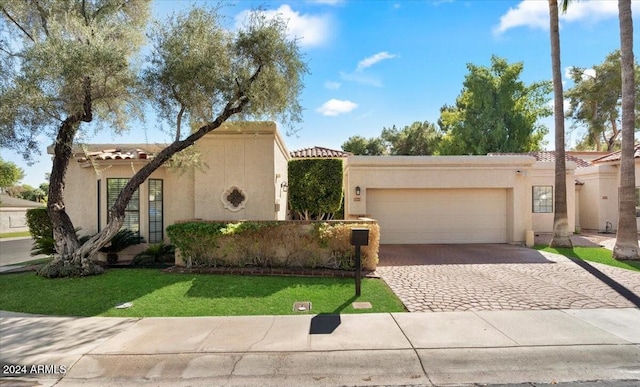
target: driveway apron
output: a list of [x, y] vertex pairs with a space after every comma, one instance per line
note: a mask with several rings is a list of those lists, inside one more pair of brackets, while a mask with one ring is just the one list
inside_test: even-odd
[[524, 247], [504, 244], [466, 244], [462, 245], [381, 245], [379, 254], [380, 260], [376, 273], [388, 284], [410, 312], [558, 309], [579, 309], [640, 307], [640, 273], [590, 262], [575, 262], [560, 255], [542, 252]]

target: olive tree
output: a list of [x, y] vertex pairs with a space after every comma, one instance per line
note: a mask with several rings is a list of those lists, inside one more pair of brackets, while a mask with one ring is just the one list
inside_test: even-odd
[[[277, 17], [269, 18], [259, 11], [252, 12], [240, 29], [225, 29], [218, 11], [214, 9], [194, 8], [156, 24], [150, 30], [151, 54], [144, 58], [140, 52], [149, 20], [149, 0], [92, 0], [0, 1], [1, 20], [0, 39], [4, 43], [20, 39], [15, 43], [0, 45], [11, 62], [3, 61], [0, 67], [4, 80], [0, 85], [0, 130], [3, 145], [31, 154], [36, 145], [35, 137], [45, 134], [54, 138], [53, 163], [50, 178], [48, 210], [53, 226], [57, 257], [42, 273], [47, 276], [88, 275], [101, 272], [92, 262], [92, 257], [116, 234], [123, 224], [125, 207], [138, 187], [159, 167], [228, 120], [250, 117], [277, 119], [285, 124], [299, 121], [301, 109], [298, 100], [307, 67], [300, 54], [297, 42], [287, 37], [285, 23]], [[63, 194], [66, 172], [77, 136], [92, 122], [124, 131], [145, 102], [153, 104], [175, 131], [174, 140], [132, 176], [108, 212], [108, 223], [100, 232], [82, 244], [78, 241], [73, 224], [66, 212]], [[188, 123], [189, 131], [183, 130], [183, 123]]]

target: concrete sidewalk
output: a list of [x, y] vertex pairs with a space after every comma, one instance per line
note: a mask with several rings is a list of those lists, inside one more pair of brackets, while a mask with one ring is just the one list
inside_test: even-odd
[[[0, 356], [4, 368], [9, 364], [27, 365], [25, 376], [0, 378], [0, 384], [20, 385], [21, 380], [59, 386], [184, 385], [194, 386], [227, 385], [319, 386], [332, 385], [423, 385], [430, 386], [537, 382], [544, 383], [596, 380], [640, 380], [640, 308], [594, 309], [376, 314], [123, 319], [117, 318], [77, 318], [24, 316], [0, 312]], [[29, 379], [32, 365], [49, 366], [52, 373]]]

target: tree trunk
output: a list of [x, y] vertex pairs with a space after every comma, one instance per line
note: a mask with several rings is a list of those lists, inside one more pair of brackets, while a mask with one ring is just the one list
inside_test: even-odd
[[[39, 274], [48, 277], [56, 277], [98, 274], [102, 272], [102, 268], [94, 264], [92, 260], [98, 250], [108, 243], [119, 230], [124, 222], [126, 206], [137, 189], [152, 173], [166, 162], [175, 154], [192, 145], [206, 134], [221, 126], [230, 117], [242, 111], [249, 101], [242, 90], [238, 90], [234, 100], [229, 102], [215, 120], [205, 125], [182, 141], [175, 141], [161, 151], [134, 175], [121, 191], [114, 204], [109, 210], [108, 223], [104, 229], [80, 246], [71, 220], [66, 212], [63, 195], [66, 171], [73, 153], [72, 148], [75, 135], [81, 122], [90, 122], [92, 118], [90, 81], [87, 77], [84, 81], [85, 103], [83, 112], [68, 117], [61, 125], [54, 149], [54, 160], [50, 180], [48, 211], [52, 221], [58, 255], [52, 263], [42, 268]], [[253, 82], [261, 71], [259, 66], [249, 82]]]
[[633, 26], [630, 0], [618, 0], [621, 47], [622, 101], [622, 127], [620, 180], [619, 195], [619, 212], [616, 242], [613, 252], [613, 257], [617, 259], [638, 259], [638, 242], [636, 218], [634, 136], [635, 112], [635, 88], [633, 42]]
[[[73, 154], [73, 142], [78, 129], [81, 122], [92, 122], [91, 80], [86, 76], [82, 85], [85, 99], [82, 111], [69, 116], [61, 123], [54, 147], [54, 156], [50, 178], [47, 210], [53, 226], [53, 234], [57, 255], [50, 267], [46, 267], [42, 275], [51, 277], [64, 276], [60, 273], [88, 275], [101, 270], [93, 266], [90, 261], [77, 254], [80, 245], [72, 222], [66, 211], [64, 200], [64, 191], [66, 174], [70, 160]], [[68, 265], [66, 271], [60, 270], [64, 265]], [[74, 266], [78, 270], [73, 273], [70, 272]]]
[[560, 60], [560, 45], [558, 11], [558, 4], [557, 0], [549, 0], [551, 52], [554, 96], [555, 151], [555, 183], [554, 198], [555, 204], [554, 215], [553, 236], [549, 246], [556, 247], [572, 247], [568, 222], [566, 192], [565, 130], [564, 123], [562, 76]]

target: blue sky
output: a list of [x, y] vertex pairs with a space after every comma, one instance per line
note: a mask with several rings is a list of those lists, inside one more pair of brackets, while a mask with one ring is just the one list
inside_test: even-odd
[[[366, 0], [260, 1], [237, 1], [223, 9], [231, 26], [241, 18], [244, 11], [260, 5], [269, 12], [281, 14], [289, 23], [290, 35], [298, 38], [311, 72], [305, 79], [301, 102], [304, 108], [303, 119], [296, 134], [284, 138], [289, 150], [318, 146], [340, 149], [341, 144], [354, 134], [370, 137], [379, 135], [383, 127], [402, 127], [416, 121], [437, 122], [440, 106], [454, 103], [461, 90], [467, 63], [489, 66], [491, 56], [495, 54], [511, 62], [524, 62], [524, 69], [521, 79], [527, 83], [551, 79], [547, 1], [474, 0], [390, 1]], [[572, 2], [567, 13], [561, 16], [562, 67], [589, 67], [602, 62], [606, 55], [619, 47], [619, 28], [617, 14], [617, 0], [582, 0]], [[86, 142], [140, 143], [151, 137], [155, 141], [170, 141], [169, 136], [155, 130], [156, 120], [148, 116], [144, 130], [139, 127], [119, 136], [104, 131]], [[18, 155], [2, 149], [2, 157], [19, 165], [27, 172], [23, 183], [36, 186], [44, 181], [44, 174], [50, 170], [51, 164], [45, 148], [52, 141], [43, 138], [42, 155], [34, 166], [28, 166]], [[155, 16], [161, 18], [173, 11], [187, 8], [190, 2], [156, 0], [153, 5]], [[640, 52], [638, 32], [640, 28], [635, 22], [634, 49], [637, 58]], [[640, 19], [640, 0], [632, 3], [634, 16]], [[566, 134], [570, 146], [578, 136], [575, 132]], [[554, 149], [553, 138], [547, 135], [547, 149]], [[553, 131], [552, 122], [550, 118], [543, 121]], [[571, 82], [565, 75], [565, 89], [571, 86]]]

